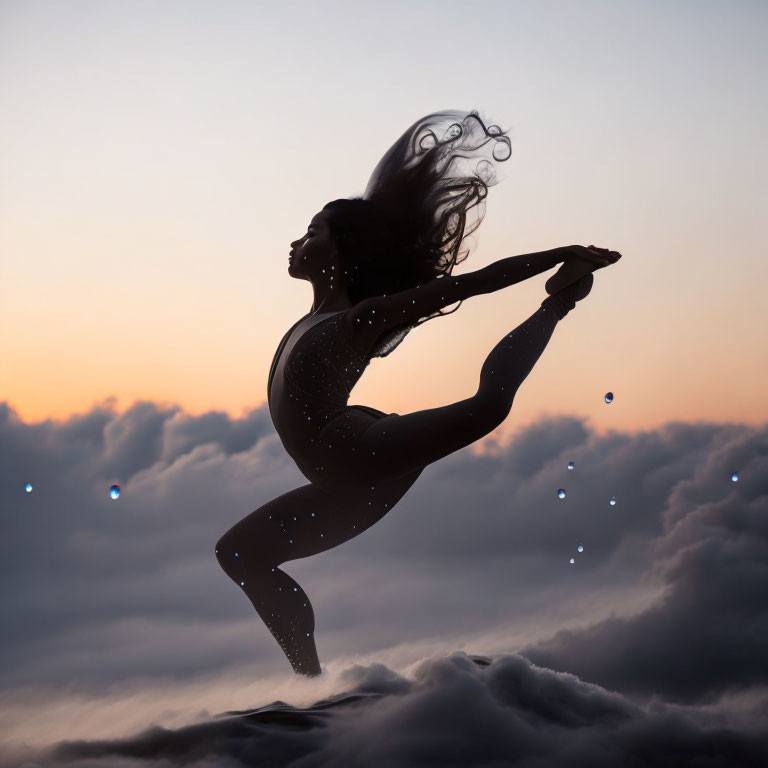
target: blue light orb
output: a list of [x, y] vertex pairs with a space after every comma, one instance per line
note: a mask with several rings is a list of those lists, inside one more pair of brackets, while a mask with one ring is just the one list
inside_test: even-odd
[[609, 503], [612, 505], [615, 505], [616, 503], [616, 497], [614, 496], [613, 495], [610, 499]]
[[565, 498], [566, 497], [566, 493], [565, 489], [559, 489], [557, 492], [558, 497], [561, 499]]
[[569, 461], [567, 466], [568, 470], [573, 470], [575, 465], [574, 462], [575, 461]]
[[578, 551], [579, 553], [583, 552], [584, 548], [583, 545], [579, 545], [578, 547]]
[[739, 473], [735, 472], [731, 475], [731, 479], [733, 482], [737, 482], [739, 478], [738, 474]]
[[116, 484], [111, 486], [110, 491], [110, 497], [115, 500], [119, 498], [120, 494], [120, 486]]
[[30, 493], [31, 492], [33, 488], [31, 484], [29, 483], [27, 483], [25, 487], [25, 491], [28, 493]]

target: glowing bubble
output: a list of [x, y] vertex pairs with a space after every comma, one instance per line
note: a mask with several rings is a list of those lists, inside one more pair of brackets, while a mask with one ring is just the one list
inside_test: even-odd
[[570, 559], [570, 564], [574, 564], [575, 563], [575, 559], [573, 558]]
[[609, 404], [613, 401], [614, 396], [612, 392], [607, 392], [605, 395], [605, 402]]
[[118, 499], [120, 495], [120, 486], [116, 484], [111, 486], [110, 491], [110, 497], [113, 499]]
[[611, 505], [615, 505], [616, 503], [616, 497], [614, 496], [612, 496], [609, 501], [609, 502]]
[[578, 552], [583, 552], [584, 547], [582, 546], [584, 545], [579, 545], [578, 548]]
[[25, 491], [28, 493], [32, 491], [33, 488], [31, 484], [29, 483], [27, 483], [25, 487]]
[[575, 465], [573, 461], [569, 461], [567, 466], [568, 470], [573, 470]]
[[739, 478], [738, 473], [734, 472], [731, 476], [731, 480], [734, 482], [737, 482]]
[[558, 497], [561, 499], [565, 498], [566, 496], [566, 490], [564, 489], [559, 489], [557, 492]]

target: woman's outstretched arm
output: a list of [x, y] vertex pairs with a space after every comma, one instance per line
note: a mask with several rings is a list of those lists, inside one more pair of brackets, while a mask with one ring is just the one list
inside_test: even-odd
[[416, 323], [419, 319], [439, 310], [476, 295], [491, 293], [553, 268], [565, 260], [564, 248], [555, 249], [505, 258], [478, 270], [458, 276], [449, 276], [432, 280], [423, 285], [387, 296], [373, 297], [361, 301], [346, 313], [345, 320], [357, 347], [367, 350], [384, 332], [394, 328]]
[[505, 258], [491, 264], [475, 272], [484, 288], [483, 293], [491, 293], [527, 279], [553, 268], [565, 260], [564, 248], [555, 248], [549, 250]]

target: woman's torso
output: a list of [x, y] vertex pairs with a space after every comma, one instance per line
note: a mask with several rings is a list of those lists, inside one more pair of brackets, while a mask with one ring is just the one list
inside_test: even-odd
[[342, 311], [305, 316], [292, 326], [280, 342], [272, 363], [268, 384], [268, 403], [272, 421], [287, 451], [293, 456], [307, 441], [312, 442], [325, 424], [345, 409], [352, 389], [369, 363], [351, 346]]

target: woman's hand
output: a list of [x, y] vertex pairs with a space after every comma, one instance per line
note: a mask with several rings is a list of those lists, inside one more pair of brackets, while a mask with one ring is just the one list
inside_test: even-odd
[[581, 259], [603, 267], [614, 263], [619, 260], [622, 256], [619, 252], [591, 245], [587, 247], [579, 245], [572, 245], [559, 248], [560, 254], [564, 262], [576, 259]]
[[562, 258], [563, 263], [559, 270], [545, 284], [545, 290], [550, 295], [577, 281], [582, 277], [596, 270], [610, 265], [622, 258], [619, 252], [593, 246], [586, 247], [579, 245], [572, 245], [558, 249], [559, 254]]

